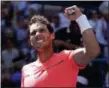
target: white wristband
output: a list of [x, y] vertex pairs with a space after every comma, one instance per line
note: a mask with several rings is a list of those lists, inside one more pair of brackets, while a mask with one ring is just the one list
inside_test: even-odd
[[80, 28], [81, 32], [81, 34], [86, 30], [90, 28], [92, 28], [88, 21], [87, 17], [85, 16], [87, 15], [81, 15], [80, 17], [76, 19], [76, 21], [78, 24]]

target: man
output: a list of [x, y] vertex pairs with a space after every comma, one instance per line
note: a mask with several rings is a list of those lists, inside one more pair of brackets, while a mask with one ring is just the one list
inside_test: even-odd
[[[73, 6], [65, 9], [65, 16], [70, 20], [76, 20], [77, 24], [78, 23], [82, 34], [85, 47], [83, 48], [78, 49], [74, 50], [65, 50], [59, 53], [53, 53], [52, 42], [52, 41], [55, 37], [53, 30], [46, 18], [45, 18], [41, 16], [35, 16], [31, 19], [29, 27], [30, 36], [30, 40], [32, 45], [38, 52], [38, 57], [37, 61], [34, 62], [24, 66], [22, 70], [22, 78], [21, 87], [76, 87], [78, 73], [80, 69], [84, 68], [89, 62], [99, 54], [100, 50], [97, 42], [93, 32], [92, 31], [87, 19], [85, 15], [83, 15], [78, 7], [74, 6]], [[75, 12], [69, 14], [69, 10], [70, 8], [70, 11]]]

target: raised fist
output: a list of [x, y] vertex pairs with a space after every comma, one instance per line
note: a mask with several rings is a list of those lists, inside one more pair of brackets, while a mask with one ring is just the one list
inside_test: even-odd
[[79, 8], [75, 5], [70, 7], [69, 7], [65, 9], [65, 17], [66, 15], [67, 19], [72, 20], [76, 20], [78, 17], [82, 15], [82, 13], [80, 9], [81, 8]]

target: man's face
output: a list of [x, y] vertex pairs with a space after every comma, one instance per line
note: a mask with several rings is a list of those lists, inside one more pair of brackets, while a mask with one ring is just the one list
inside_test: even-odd
[[43, 24], [39, 23], [35, 23], [31, 25], [30, 28], [30, 40], [31, 44], [34, 48], [38, 50], [47, 48], [48, 47], [52, 44], [52, 41], [54, 37], [54, 34], [50, 34], [50, 32], [48, 30], [47, 26]]

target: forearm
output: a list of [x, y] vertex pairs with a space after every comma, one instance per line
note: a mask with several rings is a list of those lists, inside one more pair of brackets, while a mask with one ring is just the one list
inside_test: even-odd
[[97, 54], [98, 56], [98, 52], [99, 54], [100, 49], [95, 36], [92, 30], [93, 29], [88, 29], [84, 31], [82, 35], [83, 39], [84, 46], [86, 50], [87, 55], [93, 58], [94, 56], [95, 58]]
[[81, 32], [83, 39], [84, 46], [86, 50], [86, 54], [91, 57], [93, 58], [94, 57], [97, 55], [98, 55], [99, 51], [100, 51], [99, 46], [96, 40], [96, 38], [92, 30], [92, 28], [89, 23], [86, 16], [85, 15], [81, 15], [78, 19], [77, 17], [77, 21], [76, 19], [77, 22], [80, 27]]
[[[99, 54], [100, 50], [99, 46], [97, 42], [93, 32], [92, 33], [92, 28], [89, 23], [87, 17], [83, 14], [82, 13], [78, 7], [74, 6], [70, 7], [65, 9], [65, 15], [68, 19], [73, 20], [75, 20], [79, 26], [83, 39], [84, 47], [86, 48], [80, 48], [72, 51], [71, 55], [75, 61], [76, 63], [77, 64], [81, 66], [87, 65], [91, 60], [91, 58], [94, 58]], [[72, 12], [72, 13], [70, 16], [68, 13], [69, 8]], [[70, 9], [71, 8], [73, 9]]]

